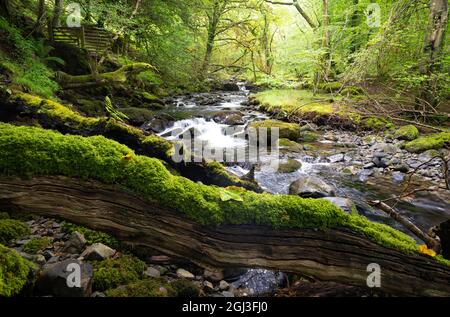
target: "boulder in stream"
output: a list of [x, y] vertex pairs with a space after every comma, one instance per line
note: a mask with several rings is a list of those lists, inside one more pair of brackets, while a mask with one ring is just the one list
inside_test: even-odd
[[336, 192], [334, 187], [328, 184], [319, 178], [314, 176], [311, 176], [306, 178], [302, 178], [296, 181], [291, 184], [289, 190], [289, 194], [294, 195], [298, 195], [304, 198], [317, 198], [330, 197], [334, 197]]

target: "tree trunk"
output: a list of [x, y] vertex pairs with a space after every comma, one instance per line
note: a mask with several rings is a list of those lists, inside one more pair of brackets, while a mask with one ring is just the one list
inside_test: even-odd
[[10, 0], [0, 0], [0, 15], [7, 18], [7, 20], [10, 16], [11, 15]]
[[[430, 0], [430, 6], [429, 23], [426, 37], [424, 50], [425, 58], [421, 68], [422, 73], [429, 76], [440, 69], [439, 57], [441, 57], [442, 49], [444, 45], [445, 35], [448, 22], [448, 0]], [[433, 107], [435, 107], [438, 102], [437, 97], [433, 90], [434, 83], [432, 78], [429, 79], [422, 91], [420, 95], [421, 99]], [[423, 105], [423, 102], [418, 102], [418, 106], [427, 107], [427, 105]]]
[[220, 21], [220, 6], [218, 0], [214, 1], [212, 12], [208, 17], [208, 32], [206, 45], [206, 49], [203, 63], [201, 72], [203, 77], [206, 77], [208, 71], [212, 56], [217, 30], [218, 25]]
[[426, 41], [424, 50], [427, 57], [427, 61], [425, 67], [425, 73], [430, 73], [437, 67], [436, 62], [440, 56], [444, 45], [445, 33], [447, 28], [448, 18], [448, 0], [431, 0], [430, 5], [429, 25], [426, 37]]
[[325, 51], [325, 53], [323, 57], [323, 72], [324, 80], [327, 81], [329, 80], [329, 76], [331, 69], [331, 56], [330, 37], [329, 24], [330, 26], [329, 9], [329, 1], [327, 0], [323, 0], [323, 26], [324, 32], [323, 37], [322, 46]]
[[52, 22], [52, 27], [55, 28], [60, 26], [60, 21], [63, 10], [64, 0], [55, 0], [53, 17]]
[[117, 186], [104, 184], [94, 181], [84, 181], [63, 177], [42, 177], [29, 180], [0, 178], [0, 209], [18, 213], [32, 213], [37, 215], [60, 218], [101, 231], [109, 232], [123, 241], [137, 247], [146, 247], [175, 258], [185, 259], [205, 268], [212, 269], [234, 267], [244, 267], [263, 268], [295, 273], [325, 281], [329, 281], [366, 288], [369, 274], [367, 265], [375, 263], [381, 267], [381, 292], [397, 295], [430, 296], [450, 296], [450, 267], [438, 263], [425, 255], [415, 254], [407, 255], [395, 250], [386, 248], [368, 240], [362, 236], [347, 230], [329, 229], [324, 230], [304, 229], [274, 229], [262, 226], [246, 225], [230, 225], [215, 227], [202, 226], [185, 218], [179, 213], [144, 200]]
[[45, 20], [46, 10], [45, 4], [45, 0], [39, 0], [38, 8], [37, 19], [35, 27], [35, 32], [39, 34], [42, 33], [42, 27]]

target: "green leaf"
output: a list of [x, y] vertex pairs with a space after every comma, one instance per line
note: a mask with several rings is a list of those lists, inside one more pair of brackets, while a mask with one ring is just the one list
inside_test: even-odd
[[239, 194], [239, 193], [224, 189], [221, 189], [220, 193], [220, 197], [222, 201], [228, 201], [232, 200], [241, 202], [245, 201], [243, 199]]

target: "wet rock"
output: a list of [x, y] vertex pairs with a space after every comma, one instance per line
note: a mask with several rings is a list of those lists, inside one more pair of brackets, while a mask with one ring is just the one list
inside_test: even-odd
[[292, 173], [296, 172], [297, 171], [302, 167], [302, 163], [296, 160], [291, 159], [284, 163], [280, 163], [278, 168], [278, 172], [283, 174]]
[[221, 271], [220, 271], [212, 272], [214, 271], [205, 270], [203, 276], [208, 280], [214, 282], [219, 282], [225, 278], [224, 275], [225, 274]]
[[335, 163], [342, 162], [345, 160], [345, 155], [343, 154], [338, 154], [328, 157], [328, 161], [331, 163]]
[[371, 169], [377, 166], [376, 165], [376, 164], [372, 162], [366, 164], [362, 167], [365, 169]]
[[91, 297], [95, 297], [102, 298], [107, 296], [104, 294], [104, 293], [96, 291], [97, 292], [92, 293]]
[[373, 165], [374, 163], [376, 167], [381, 168], [385, 168], [389, 166], [389, 161], [385, 158], [374, 157], [372, 161]]
[[420, 154], [418, 157], [418, 159], [421, 163], [425, 163], [430, 161], [433, 158], [439, 155], [439, 152], [435, 150], [429, 150], [425, 152]]
[[142, 129], [145, 131], [151, 131], [155, 133], [160, 133], [171, 127], [176, 120], [171, 116], [167, 114], [161, 114], [157, 116], [156, 116], [143, 126]]
[[292, 183], [289, 188], [289, 193], [292, 195], [298, 195], [304, 198], [314, 198], [331, 197], [335, 196], [335, 188], [325, 182], [319, 178], [312, 176], [304, 179], [300, 179]]
[[405, 174], [399, 171], [395, 172], [394, 171], [392, 178], [394, 182], [399, 183], [403, 182], [405, 179]]
[[234, 293], [229, 291], [224, 291], [221, 293], [223, 297], [225, 297], [229, 298], [234, 297]]
[[[39, 274], [35, 285], [37, 292], [42, 295], [50, 295], [58, 297], [90, 297], [92, 290], [92, 285], [93, 269], [91, 265], [77, 260], [69, 260], [50, 265], [45, 265], [43, 269]], [[68, 281], [76, 282], [76, 278], [77, 267], [80, 269], [81, 277], [79, 286], [71, 287], [68, 286]]]
[[68, 241], [65, 242], [63, 250], [65, 252], [74, 254], [77, 253], [81, 253], [83, 250], [85, 246], [86, 242], [84, 235], [78, 232], [73, 232], [70, 237]]
[[176, 272], [177, 276], [180, 278], [190, 279], [191, 280], [195, 278], [195, 276], [190, 272], [181, 268], [179, 268]]
[[230, 286], [229, 283], [225, 282], [227, 281], [221, 280], [223, 281], [220, 281], [219, 285], [219, 289], [223, 291], [226, 290], [228, 290]]
[[214, 287], [212, 283], [209, 281], [203, 281], [202, 285], [203, 285], [204, 290], [209, 293], [214, 291]]
[[348, 213], [357, 213], [357, 209], [355, 203], [351, 200], [347, 198], [337, 197], [326, 197], [322, 199], [324, 199], [329, 201], [330, 202], [343, 210]]
[[408, 173], [410, 169], [408, 165], [404, 164], [398, 164], [400, 165], [395, 165], [393, 168], [394, 171], [396, 171], [404, 173]]
[[42, 265], [43, 265], [47, 262], [45, 257], [43, 255], [39, 254], [37, 255], [36, 255], [34, 260], [37, 264]]
[[99, 261], [104, 260], [113, 256], [116, 252], [117, 251], [101, 243], [94, 243], [94, 244], [86, 248], [86, 250], [80, 256], [87, 260]]
[[46, 250], [41, 254], [46, 258], [44, 259], [48, 260], [56, 255], [52, 252], [48, 250]]
[[144, 273], [144, 275], [150, 277], [155, 278], [159, 278], [161, 276], [161, 272], [157, 269], [152, 267], [147, 267], [147, 268]]
[[231, 92], [235, 92], [240, 91], [240, 88], [238, 84], [233, 82], [227, 82], [223, 84], [222, 89], [224, 91]]
[[246, 123], [241, 112], [237, 111], [223, 111], [218, 113], [217, 113], [212, 116], [212, 121], [213, 119], [216, 123], [223, 124], [233, 126], [239, 125], [243, 125]]

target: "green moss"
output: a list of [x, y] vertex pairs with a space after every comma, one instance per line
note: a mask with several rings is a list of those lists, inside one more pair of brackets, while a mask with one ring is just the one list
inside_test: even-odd
[[262, 128], [267, 128], [267, 135], [269, 136], [272, 134], [271, 129], [274, 128], [279, 128], [279, 137], [284, 138], [295, 141], [299, 139], [301, 134], [300, 132], [300, 128], [298, 124], [282, 122], [283, 121], [269, 120], [261, 121], [254, 122], [249, 125], [249, 128], [257, 129]]
[[291, 173], [295, 172], [301, 168], [302, 166], [302, 165], [299, 161], [295, 160], [289, 160], [285, 163], [280, 163], [279, 165], [278, 172], [281, 173]]
[[91, 245], [95, 243], [102, 243], [110, 247], [115, 249], [119, 247], [120, 245], [119, 241], [115, 238], [109, 234], [93, 230], [80, 226], [67, 222], [63, 222], [61, 227], [64, 232], [70, 234], [77, 232], [83, 234], [85, 238], [88, 245]]
[[43, 115], [49, 118], [54, 120], [79, 129], [92, 127], [100, 122], [100, 119], [87, 117], [82, 116], [82, 115], [59, 103], [48, 99], [44, 99], [36, 96], [24, 93], [16, 93], [10, 98], [17, 102], [21, 102], [25, 105], [33, 110], [39, 115]]
[[398, 129], [394, 134], [394, 138], [402, 140], [412, 141], [418, 138], [420, 134], [419, 130], [413, 125], [407, 125]]
[[81, 99], [77, 101], [77, 108], [82, 112], [88, 116], [95, 117], [100, 117], [98, 116], [105, 117], [106, 115], [105, 106], [103, 101], [86, 99]]
[[176, 293], [171, 286], [165, 280], [161, 279], [151, 278], [146, 279], [131, 283], [127, 285], [120, 286], [114, 289], [107, 290], [105, 293], [106, 296], [111, 297], [175, 297]]
[[23, 247], [23, 251], [30, 254], [35, 254], [39, 251], [44, 249], [51, 245], [52, 240], [48, 237], [43, 237], [39, 238], [34, 238], [27, 242]]
[[280, 139], [279, 140], [279, 147], [281, 147], [281, 149], [286, 149], [293, 152], [299, 152], [303, 150], [303, 146], [298, 143], [290, 140], [288, 139], [282, 138]]
[[327, 82], [329, 83], [325, 83], [319, 84], [318, 88], [321, 90], [328, 92], [336, 92], [342, 89], [343, 85], [341, 83], [337, 82]]
[[318, 94], [314, 95], [312, 91], [304, 90], [284, 89], [286, 90], [269, 90], [256, 94], [253, 98], [256, 102], [262, 105], [262, 109], [269, 112], [284, 112], [289, 114], [306, 115], [312, 114], [317, 115], [328, 115], [334, 112], [333, 105], [328, 101], [333, 97], [326, 94]]
[[15, 251], [4, 246], [0, 244], [0, 297], [10, 297], [18, 294], [27, 283], [27, 278], [32, 267], [32, 264], [23, 258]]
[[124, 108], [119, 110], [128, 117], [127, 121], [134, 125], [141, 125], [145, 123], [146, 122], [150, 121], [153, 116], [153, 111], [147, 109], [132, 107], [128, 108]]
[[142, 278], [145, 267], [145, 263], [137, 258], [129, 255], [124, 255], [118, 258], [112, 258], [97, 262], [94, 263], [93, 288], [98, 291], [103, 291], [116, 288], [116, 287], [138, 281]]
[[185, 298], [198, 297], [200, 293], [200, 288], [192, 282], [188, 280], [184, 279], [179, 279], [171, 283], [172, 288], [175, 290], [177, 296], [183, 298]]
[[362, 123], [364, 127], [370, 130], [379, 131], [383, 131], [388, 130], [394, 128], [394, 124], [389, 120], [385, 118], [373, 117], [369, 117], [371, 118], [364, 119]]
[[434, 150], [438, 150], [444, 147], [444, 145], [450, 143], [450, 132], [442, 132], [421, 137], [413, 141], [409, 142], [405, 144], [405, 149], [410, 152], [415, 153], [419, 153], [434, 149]]
[[348, 96], [358, 96], [363, 94], [364, 92], [364, 90], [362, 88], [354, 86], [350, 86], [342, 89], [341, 94], [341, 95]]
[[19, 221], [11, 219], [4, 219], [0, 220], [0, 244], [6, 244], [13, 240], [17, 239], [25, 235], [29, 234], [30, 230], [28, 226], [27, 226], [23, 223]]
[[311, 142], [315, 142], [319, 139], [319, 135], [317, 133], [310, 131], [303, 131], [302, 133], [301, 131], [300, 137], [299, 139], [304, 142], [308, 142], [307, 143]]
[[[196, 183], [184, 178], [172, 175], [159, 160], [136, 155], [127, 147], [100, 136], [86, 138], [72, 135], [62, 135], [55, 132], [33, 127], [17, 127], [7, 124], [0, 124], [0, 151], [3, 155], [0, 165], [0, 175], [8, 176], [62, 175], [87, 179], [94, 179], [107, 183], [119, 184], [135, 192], [143, 198], [174, 210], [203, 225], [236, 224], [250, 224], [270, 226], [276, 228], [346, 228], [362, 234], [379, 244], [407, 252], [416, 252], [417, 248], [415, 241], [405, 234], [385, 225], [374, 223], [361, 216], [347, 214], [326, 200], [304, 199], [294, 196], [259, 194], [241, 189], [242, 201], [222, 201], [220, 192], [217, 188]], [[131, 153], [128, 160], [123, 158]]]
[[[154, 154], [160, 153], [164, 153], [165, 157], [169, 157], [173, 156], [175, 149], [173, 143], [163, 138], [156, 135], [152, 135], [145, 137], [145, 138], [142, 143], [145, 148], [149, 151], [153, 151], [156, 153]], [[157, 156], [159, 155], [154, 155]]]

